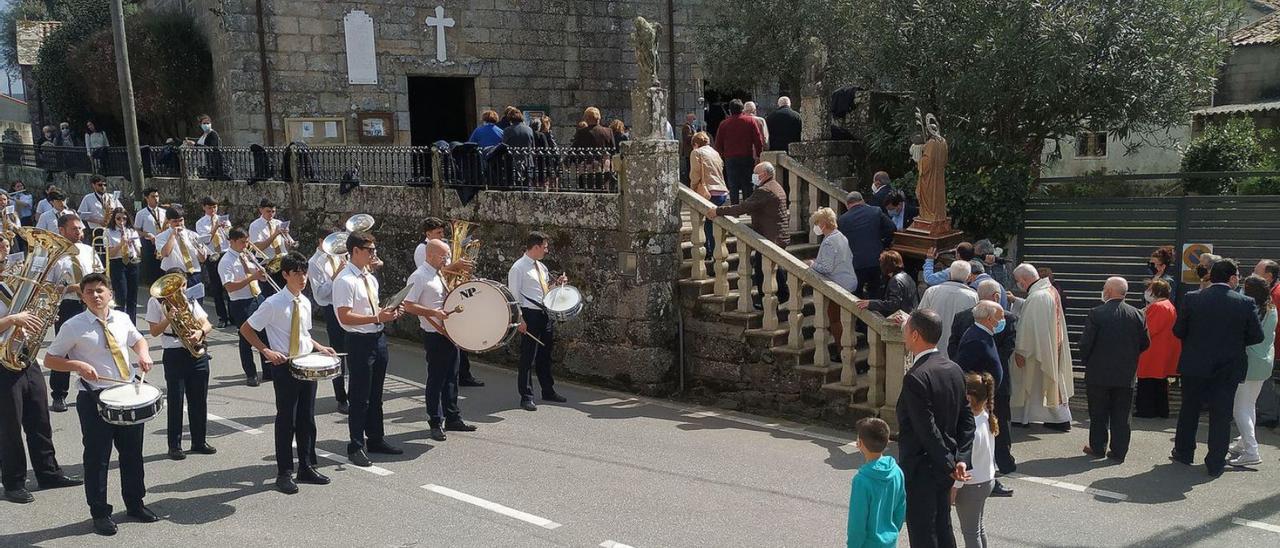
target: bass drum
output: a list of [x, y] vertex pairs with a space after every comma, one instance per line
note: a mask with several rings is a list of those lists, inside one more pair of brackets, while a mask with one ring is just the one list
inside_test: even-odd
[[481, 353], [499, 348], [516, 336], [521, 319], [520, 307], [514, 296], [504, 285], [490, 280], [476, 279], [457, 286], [446, 296], [443, 308], [446, 312], [461, 308], [458, 312], [451, 313], [443, 322], [449, 338], [461, 349], [468, 352]]

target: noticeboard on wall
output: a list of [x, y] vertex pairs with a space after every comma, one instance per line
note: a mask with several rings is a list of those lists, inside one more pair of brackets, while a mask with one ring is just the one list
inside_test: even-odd
[[393, 112], [361, 112], [357, 114], [358, 140], [360, 145], [389, 145], [395, 143], [395, 117]]
[[341, 117], [301, 117], [297, 118], [285, 118], [286, 141], [291, 142], [303, 142], [310, 146], [337, 146], [346, 144], [346, 120]]

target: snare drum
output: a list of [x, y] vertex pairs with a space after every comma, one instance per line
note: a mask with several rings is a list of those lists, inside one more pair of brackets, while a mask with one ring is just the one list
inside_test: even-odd
[[341, 359], [336, 356], [331, 356], [320, 353], [313, 353], [300, 356], [288, 362], [288, 368], [294, 378], [304, 381], [320, 381], [333, 379], [341, 374]]
[[123, 426], [139, 425], [155, 418], [163, 407], [163, 395], [160, 389], [148, 384], [139, 383], [110, 387], [100, 392], [98, 399], [98, 410], [104, 421], [112, 425]]
[[562, 285], [552, 289], [545, 295], [543, 304], [549, 317], [556, 321], [567, 321], [577, 316], [583, 308], [583, 299], [578, 289], [569, 285]]
[[489, 280], [477, 279], [459, 285], [446, 296], [443, 308], [446, 312], [456, 310], [460, 305], [463, 310], [450, 314], [444, 321], [444, 326], [450, 339], [462, 350], [477, 353], [486, 352], [503, 346], [517, 334], [521, 318], [520, 308], [515, 297], [504, 285]]

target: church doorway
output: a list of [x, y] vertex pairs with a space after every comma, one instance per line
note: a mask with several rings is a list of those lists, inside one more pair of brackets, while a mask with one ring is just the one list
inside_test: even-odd
[[475, 110], [475, 78], [463, 77], [443, 77], [409, 76], [408, 85], [411, 145], [426, 146], [441, 140], [465, 142], [478, 120]]

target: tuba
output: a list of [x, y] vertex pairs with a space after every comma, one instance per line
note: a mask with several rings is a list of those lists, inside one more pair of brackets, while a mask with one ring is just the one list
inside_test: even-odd
[[185, 275], [174, 273], [163, 275], [150, 286], [150, 295], [158, 300], [164, 307], [166, 316], [170, 319], [173, 334], [190, 353], [195, 358], [203, 357], [206, 353], [206, 344], [202, 341], [195, 343], [190, 342], [189, 336], [194, 333], [203, 333], [200, 323], [191, 312], [185, 293], [187, 280]]
[[[480, 250], [481, 240], [469, 237], [469, 232], [473, 224], [467, 221], [457, 220], [451, 220], [451, 237], [450, 242], [451, 260], [455, 262], [466, 261], [475, 262]], [[451, 291], [459, 285], [471, 279], [471, 274], [466, 272], [457, 273], [443, 273], [443, 280], [447, 291]]]
[[46, 280], [47, 273], [53, 265], [65, 256], [76, 252], [75, 245], [61, 236], [37, 228], [16, 226], [15, 231], [28, 243], [29, 248], [23, 262], [17, 265], [7, 265], [3, 281], [13, 293], [8, 302], [9, 313], [28, 312], [38, 319], [40, 327], [29, 332], [14, 325], [0, 333], [0, 365], [15, 372], [24, 370], [35, 357], [43, 340], [48, 327], [54, 323], [66, 283], [55, 284]]

